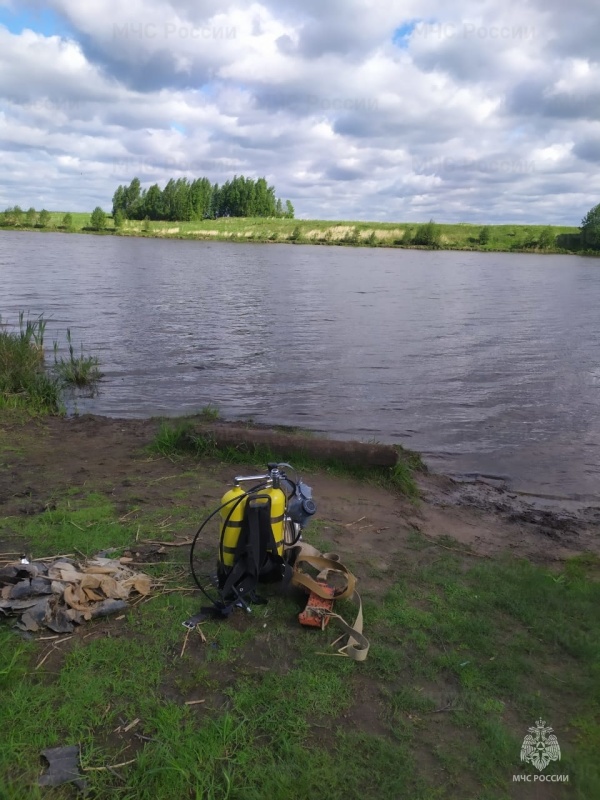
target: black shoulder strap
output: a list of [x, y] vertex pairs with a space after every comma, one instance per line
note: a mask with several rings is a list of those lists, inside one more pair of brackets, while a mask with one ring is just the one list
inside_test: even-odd
[[271, 500], [269, 495], [258, 495], [250, 496], [246, 505], [242, 526], [233, 557], [234, 563], [221, 589], [221, 594], [224, 600], [228, 601], [233, 596], [248, 597], [256, 587], [268, 557], [268, 551], [275, 546], [270, 520], [271, 514]]

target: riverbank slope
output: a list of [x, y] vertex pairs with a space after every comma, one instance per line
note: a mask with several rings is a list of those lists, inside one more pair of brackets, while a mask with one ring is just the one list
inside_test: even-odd
[[[417, 501], [377, 484], [316, 469], [303, 475], [314, 491], [318, 511], [305, 537], [322, 550], [335, 550], [356, 574], [365, 606], [365, 631], [372, 644], [367, 662], [357, 666], [328, 646], [338, 632], [303, 630], [295, 620], [302, 600], [268, 589], [269, 606], [201, 627], [206, 640], [186, 634], [180, 623], [203, 604], [186, 566], [190, 538], [236, 475], [262, 467], [155, 451], [159, 421], [28, 416], [4, 410], [0, 422], [0, 559], [24, 552], [32, 558], [71, 553], [75, 559], [112, 547], [129, 554], [156, 578], [161, 590], [121, 617], [87, 623], [66, 639], [22, 641], [2, 622], [0, 660], [2, 718], [13, 733], [0, 758], [0, 778], [10, 797], [36, 796], [39, 750], [64, 744], [80, 744], [86, 776], [100, 799], [122, 790], [135, 797], [231, 796], [307, 799], [325, 785], [332, 795], [353, 798], [535, 798], [538, 785], [513, 782], [513, 774], [539, 774], [518, 758], [523, 737], [540, 716], [555, 728], [563, 761], [551, 764], [544, 773], [569, 776], [569, 784], [555, 783], [547, 798], [593, 797], [599, 794], [600, 699], [595, 676], [600, 657], [597, 607], [600, 600], [600, 513], [591, 509], [580, 514], [541, 512], [486, 484], [463, 486], [441, 476], [415, 472], [422, 499]], [[205, 532], [198, 548], [209, 572], [215, 560], [218, 527]]]

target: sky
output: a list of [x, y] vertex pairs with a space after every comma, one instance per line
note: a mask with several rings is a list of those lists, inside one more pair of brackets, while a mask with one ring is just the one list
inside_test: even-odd
[[297, 217], [315, 219], [563, 224], [579, 225], [584, 214], [600, 201], [600, 12], [594, 0], [349, 0], [47, 0], [0, 0], [0, 208], [15, 205], [64, 211], [88, 211], [99, 205], [109, 212], [115, 188], [137, 176], [145, 187], [173, 178], [206, 176], [218, 184], [236, 175], [267, 178], [279, 197], [293, 201]]

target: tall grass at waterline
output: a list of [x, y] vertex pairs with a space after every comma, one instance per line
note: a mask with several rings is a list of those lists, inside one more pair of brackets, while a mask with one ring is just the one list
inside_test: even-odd
[[94, 386], [101, 376], [96, 357], [83, 354], [83, 346], [80, 355], [76, 355], [69, 328], [67, 335], [69, 358], [58, 357], [58, 343], [54, 341], [54, 366], [48, 367], [45, 360], [44, 339], [46, 323], [42, 316], [32, 320], [20, 312], [18, 330], [12, 331], [0, 323], [0, 409], [25, 409], [36, 414], [59, 413], [63, 408], [62, 393], [66, 387]]
[[80, 354], [76, 356], [72, 340], [70, 329], [67, 329], [67, 337], [69, 356], [67, 359], [58, 356], [58, 343], [54, 342], [54, 370], [64, 384], [80, 387], [88, 386], [96, 383], [103, 376], [100, 371], [98, 358], [94, 356], [85, 355], [82, 344]]
[[43, 345], [45, 322], [41, 317], [34, 320], [26, 319], [22, 312], [19, 316], [19, 332], [0, 329], [0, 408], [21, 408], [26, 407], [37, 413], [56, 413], [60, 407], [60, 389], [57, 379], [45, 370]]

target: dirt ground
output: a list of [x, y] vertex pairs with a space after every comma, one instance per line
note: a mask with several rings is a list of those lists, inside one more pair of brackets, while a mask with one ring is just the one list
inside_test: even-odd
[[[467, 484], [430, 473], [417, 475], [421, 498], [417, 503], [367, 483], [321, 472], [303, 476], [314, 488], [322, 534], [355, 563], [364, 558], [384, 572], [390, 557], [402, 552], [410, 531], [418, 530], [425, 538], [451, 537], [470, 551], [484, 557], [506, 552], [538, 562], [556, 562], [585, 551], [600, 553], [600, 507], [572, 511], [564, 508], [541, 509], [515, 495], [481, 481]], [[157, 420], [122, 420], [88, 415], [71, 419], [53, 418], [3, 426], [4, 440], [10, 443], [0, 462], [0, 517], [43, 512], [56, 496], [78, 487], [100, 489], [111, 496], [119, 512], [127, 513], [134, 503], [148, 509], [177, 507], [172, 480], [177, 476], [177, 489], [191, 491], [186, 503], [201, 510], [213, 508], [233, 476], [246, 470], [236, 465], [209, 465], [209, 475], [198, 481], [189, 460], [173, 461], [149, 454], [146, 448], [159, 428]]]

